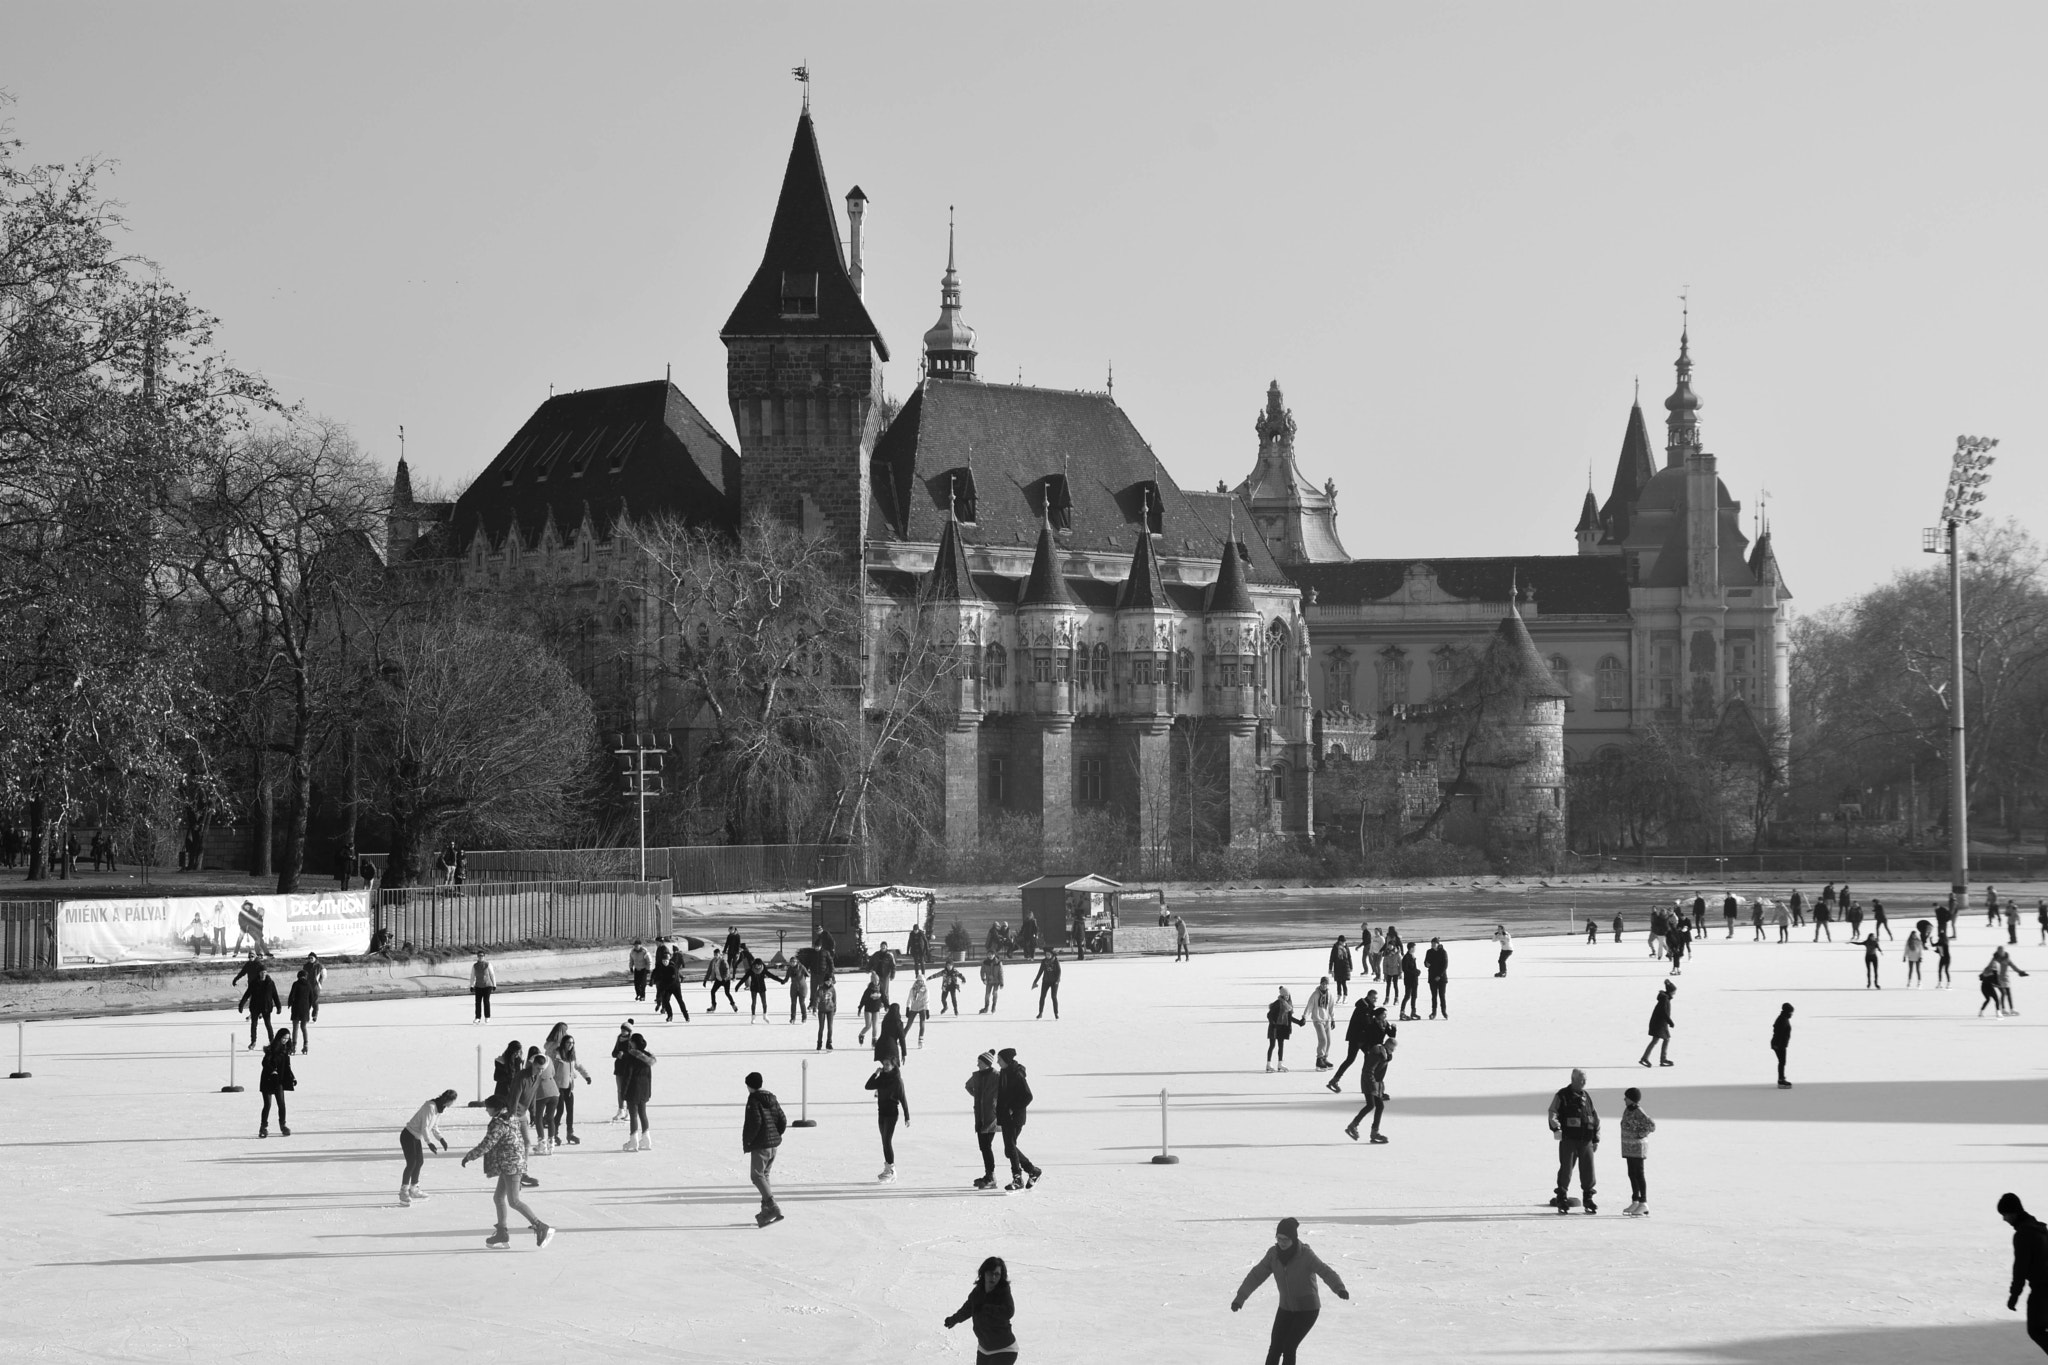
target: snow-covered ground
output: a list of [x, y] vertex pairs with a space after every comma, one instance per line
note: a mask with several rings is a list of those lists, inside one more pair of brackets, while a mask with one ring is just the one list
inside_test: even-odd
[[[1904, 990], [1896, 943], [1887, 943], [1883, 992], [1862, 990], [1860, 953], [1845, 945], [1724, 942], [1718, 926], [1679, 980], [1673, 1069], [1636, 1067], [1661, 968], [1640, 941], [1521, 940], [1508, 979], [1494, 980], [1490, 944], [1453, 945], [1452, 1020], [1404, 1025], [1383, 1147], [1348, 1142], [1341, 1130], [1358, 1100], [1324, 1091], [1308, 1033], [1296, 1034], [1287, 1075], [1263, 1072], [1263, 1007], [1282, 983], [1301, 1005], [1322, 969], [1323, 948], [1068, 965], [1062, 1021], [1036, 1021], [1018, 967], [996, 1016], [937, 1020], [905, 1073], [914, 1122], [898, 1136], [900, 1181], [883, 1186], [866, 1056], [844, 1016], [834, 1054], [813, 1053], [808, 1029], [717, 1014], [664, 1026], [619, 989], [502, 995], [492, 1027], [471, 1027], [467, 999], [328, 1005], [290, 1102], [294, 1136], [257, 1141], [254, 1054], [238, 1053], [243, 1095], [223, 1095], [231, 1011], [29, 1025], [31, 1080], [0, 1082], [0, 1361], [428, 1361], [474, 1353], [498, 1361], [962, 1361], [974, 1358], [969, 1328], [942, 1329], [986, 1254], [1011, 1264], [1025, 1362], [1260, 1361], [1274, 1302], [1270, 1286], [1235, 1317], [1228, 1301], [1284, 1214], [1350, 1284], [1351, 1303], [1328, 1297], [1304, 1361], [2014, 1362], [2037, 1358], [2003, 1303], [2010, 1239], [1992, 1204], [2008, 1188], [2048, 1211], [2043, 985], [2019, 981], [2020, 1018], [1978, 1018], [1974, 973], [1990, 950], [1988, 930], [1967, 925], [1953, 991]], [[444, 1085], [474, 1098], [476, 1048], [539, 1040], [556, 1019], [569, 1021], [600, 1080], [585, 1097], [582, 1145], [535, 1162], [534, 1207], [562, 1230], [550, 1248], [488, 1252], [488, 1182], [452, 1155], [428, 1161], [425, 1205], [397, 1206], [398, 1126]], [[1038, 1093], [1024, 1145], [1049, 1174], [1030, 1192], [983, 1194], [963, 1082], [979, 1049], [1015, 1046]], [[1611, 1135], [1600, 1152], [1601, 1214], [1561, 1217], [1544, 1207], [1556, 1166], [1543, 1111], [1573, 1064], [1586, 1068]], [[758, 1231], [738, 1139], [744, 1073], [759, 1068], [795, 1117], [805, 1058], [816, 1129], [790, 1132], [778, 1168], [788, 1221]], [[654, 1152], [627, 1155], [609, 1118], [609, 1038], [634, 1013], [657, 1051]], [[1659, 1124], [1649, 1165], [1652, 1217], [1631, 1220], [1615, 1122], [1632, 1083]], [[1766, 1040], [1780, 1000], [1798, 1005], [1790, 1092], [1775, 1089]], [[1160, 1089], [1171, 1090], [1175, 1166], [1156, 1166]], [[453, 1109], [453, 1137], [475, 1140], [481, 1111]], [[2048, 967], [2029, 925], [2017, 961]]]

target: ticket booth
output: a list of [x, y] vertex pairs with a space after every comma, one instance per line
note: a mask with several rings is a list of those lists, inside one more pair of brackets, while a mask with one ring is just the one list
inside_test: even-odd
[[843, 884], [809, 890], [807, 894], [811, 905], [812, 940], [815, 944], [821, 931], [830, 932], [834, 941], [834, 966], [863, 967], [869, 955], [885, 944], [905, 961], [909, 934], [913, 927], [921, 927], [927, 935], [931, 934], [936, 898], [933, 890], [899, 885], [858, 886]]
[[1020, 886], [1023, 915], [1036, 923], [1038, 945], [1072, 949], [1077, 916], [1083, 924], [1089, 952], [1113, 952], [1123, 884], [1094, 874], [1079, 876], [1044, 876]]

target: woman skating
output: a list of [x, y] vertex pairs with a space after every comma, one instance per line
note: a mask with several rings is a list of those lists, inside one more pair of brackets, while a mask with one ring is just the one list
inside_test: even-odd
[[1873, 933], [1866, 936], [1863, 941], [1864, 959], [1867, 989], [1881, 989], [1879, 978], [1879, 958], [1882, 951], [1877, 936]]
[[627, 1066], [624, 1055], [634, 1035], [633, 1020], [629, 1019], [620, 1026], [611, 1051], [617, 1109], [609, 1122], [616, 1123], [626, 1117], [626, 1101], [625, 1097]]
[[1265, 1071], [1287, 1072], [1284, 1060], [1285, 1045], [1294, 1027], [1304, 1025], [1306, 1021], [1293, 1015], [1291, 994], [1283, 986], [1267, 1010], [1268, 1027]]
[[1334, 1025], [1334, 1003], [1330, 977], [1324, 976], [1307, 1002], [1306, 1017], [1315, 1030], [1317, 1039], [1316, 1066], [1317, 1070], [1330, 1069], [1333, 1065], [1328, 1056]]
[[309, 969], [301, 966], [288, 994], [287, 1003], [290, 1019], [298, 1040], [294, 1051], [310, 1054], [310, 1023], [317, 1000], [317, 993], [310, 979]]
[[1662, 1048], [1658, 1065], [1667, 1067], [1675, 1064], [1668, 1057], [1670, 1036], [1674, 1025], [1672, 1001], [1676, 989], [1675, 984], [1667, 980], [1658, 995], [1648, 1026], [1649, 1041], [1639, 1059], [1639, 1065], [1649, 1068], [1651, 1052]]
[[291, 1134], [286, 1114], [285, 1093], [295, 1089], [295, 1077], [290, 1059], [293, 1051], [293, 1037], [291, 1029], [280, 1029], [266, 1046], [262, 1055], [259, 1087], [263, 1105], [258, 1137], [269, 1137], [269, 1113], [274, 1100], [276, 1107], [280, 1134], [288, 1138]]
[[879, 976], [871, 972], [858, 1000], [857, 1012], [864, 1022], [856, 1038], [857, 1044], [865, 1044], [871, 1036], [879, 1037], [879, 1018], [883, 1005], [883, 993]]
[[873, 1040], [875, 1061], [889, 1062], [899, 1067], [904, 1064], [907, 1044], [907, 1028], [900, 1004], [891, 1003], [887, 1007]]
[[[580, 1145], [580, 1139], [575, 1132], [574, 1100], [577, 1077], [587, 1084], [593, 1079], [577, 1057], [575, 1038], [565, 1032], [555, 1047], [554, 1062], [555, 1077], [559, 1100], [559, 1122], [566, 1127], [566, 1141], [571, 1145]], [[550, 1143], [556, 1140], [558, 1133], [550, 1131]]]
[[1512, 939], [1504, 924], [1497, 924], [1493, 936], [1498, 948], [1498, 963], [1496, 978], [1505, 978], [1508, 973], [1508, 962], [1513, 953]]
[[971, 1321], [977, 1345], [977, 1365], [1016, 1365], [1019, 1355], [1012, 1324], [1015, 1308], [1006, 1264], [1001, 1257], [989, 1257], [982, 1263], [974, 1286], [962, 1307], [943, 1321], [949, 1329], [964, 1321]]
[[917, 1047], [923, 1047], [925, 1031], [929, 1016], [929, 1001], [928, 988], [923, 969], [917, 967], [907, 994], [905, 1013], [906, 1028], [914, 1023], [917, 1030]]
[[1004, 984], [1003, 965], [998, 957], [992, 954], [985, 958], [980, 970], [980, 976], [985, 988], [985, 998], [984, 1005], [978, 1013], [987, 1014], [995, 1012], [1000, 991]]
[[816, 1019], [816, 1042], [814, 1050], [833, 1050], [833, 1044], [837, 997], [836, 978], [828, 974], [821, 974], [816, 978], [815, 985], [814, 1014]]
[[405, 1160], [399, 1195], [400, 1205], [409, 1206], [416, 1200], [428, 1197], [418, 1189], [418, 1181], [423, 1168], [426, 1152], [437, 1145], [444, 1154], [448, 1149], [448, 1143], [438, 1126], [438, 1118], [457, 1097], [457, 1092], [450, 1089], [424, 1103], [400, 1132], [400, 1144]]
[[1314, 1325], [1320, 1313], [1320, 1296], [1315, 1282], [1319, 1277], [1338, 1298], [1346, 1300], [1350, 1297], [1339, 1276], [1298, 1238], [1299, 1221], [1289, 1216], [1277, 1224], [1274, 1244], [1246, 1276], [1231, 1304], [1231, 1312], [1239, 1312], [1248, 1298], [1270, 1276], [1280, 1296], [1265, 1365], [1297, 1365], [1297, 1350]]
[[899, 1114], [905, 1126], [910, 1122], [910, 1114], [899, 1068], [893, 1061], [883, 1061], [865, 1083], [865, 1088], [875, 1093], [878, 1107], [877, 1117], [885, 1165], [877, 1179], [883, 1182], [895, 1180], [893, 1139]]
[[1353, 960], [1351, 951], [1344, 936], [1339, 934], [1332, 947], [1329, 957], [1330, 975], [1334, 982], [1336, 999], [1340, 1001], [1348, 998], [1348, 983], [1352, 974]]
[[1949, 935], [1944, 931], [1938, 932], [1935, 944], [1937, 967], [1937, 989], [1952, 987], [1951, 968], [1952, 962], [1951, 941]]
[[493, 1235], [486, 1239], [486, 1246], [495, 1249], [506, 1249], [510, 1244], [507, 1209], [516, 1210], [526, 1219], [535, 1235], [537, 1248], [544, 1248], [552, 1238], [554, 1230], [526, 1205], [522, 1196], [525, 1154], [511, 1116], [502, 1100], [495, 1095], [486, 1100], [486, 1108], [491, 1117], [483, 1139], [461, 1161], [465, 1168], [472, 1160], [483, 1159], [485, 1175], [495, 1178], [494, 1202], [496, 1210], [496, 1223]]
[[1631, 1203], [1623, 1212], [1630, 1216], [1648, 1216], [1645, 1166], [1648, 1136], [1656, 1131], [1656, 1124], [1640, 1107], [1641, 1091], [1631, 1086], [1624, 1093], [1625, 1107], [1620, 1122], [1622, 1137], [1622, 1153], [1631, 1185]]
[[1918, 985], [1924, 985], [1921, 972], [1921, 966], [1924, 953], [1920, 932], [1917, 927], [1910, 930], [1902, 948], [1902, 954], [1906, 969], [1906, 984], [1908, 988]]
[[622, 1150], [645, 1152], [652, 1149], [647, 1104], [651, 1096], [652, 1069], [656, 1059], [648, 1050], [644, 1038], [635, 1032], [630, 1038], [622, 1056], [626, 1064], [624, 1095], [629, 1121], [629, 1139]]

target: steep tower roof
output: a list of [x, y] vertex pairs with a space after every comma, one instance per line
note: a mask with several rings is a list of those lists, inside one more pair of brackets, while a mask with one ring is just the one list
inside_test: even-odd
[[1575, 535], [1583, 535], [1598, 529], [1600, 519], [1598, 505], [1594, 495], [1589, 487], [1584, 496], [1580, 518], [1574, 529]]
[[1255, 607], [1246, 588], [1236, 540], [1226, 540], [1219, 572], [1211, 590], [1206, 610], [1210, 612], [1254, 613]]
[[949, 516], [941, 535], [932, 577], [932, 599], [944, 602], [982, 601], [985, 597], [972, 578], [957, 520]]
[[1759, 584], [1769, 582], [1776, 586], [1781, 597], [1792, 597], [1785, 584], [1774, 553], [1771, 531], [1762, 529], [1753, 547], [1748, 563], [1755, 580]]
[[1032, 567], [1021, 601], [1021, 605], [1032, 606], [1054, 605], [1071, 606], [1075, 600], [1065, 581], [1050, 525], [1041, 524]]
[[1170, 606], [1150, 532], [1140, 528], [1130, 570], [1117, 604], [1118, 610], [1165, 609]]
[[1634, 505], [1643, 490], [1657, 471], [1640, 402], [1633, 404], [1628, 418], [1609, 498], [1599, 511], [1599, 518], [1607, 533], [1606, 541], [1618, 544], [1626, 538]]
[[1667, 467], [1682, 467], [1688, 457], [1702, 450], [1697, 413], [1703, 405], [1691, 386], [1692, 362], [1689, 355], [1689, 325], [1682, 327], [1680, 352], [1674, 364], [1677, 376], [1674, 391], [1665, 401], [1667, 412]]
[[414, 500], [407, 461], [402, 454], [398, 461], [393, 483], [392, 499], [395, 506], [406, 506], [412, 504]]
[[762, 262], [721, 331], [721, 337], [804, 335], [864, 337], [872, 341], [884, 361], [889, 351], [850, 276], [840, 241], [836, 211], [827, 184], [810, 114], [807, 108], [799, 119]]
[[948, 261], [941, 283], [942, 291], [940, 319], [923, 336], [927, 375], [935, 379], [975, 381], [976, 331], [961, 318], [961, 293], [955, 261], [954, 228], [949, 212]]
[[1487, 672], [1498, 668], [1516, 677], [1525, 699], [1567, 700], [1571, 694], [1557, 682], [1546, 661], [1537, 649], [1514, 604], [1510, 602], [1508, 610], [1486, 652]]

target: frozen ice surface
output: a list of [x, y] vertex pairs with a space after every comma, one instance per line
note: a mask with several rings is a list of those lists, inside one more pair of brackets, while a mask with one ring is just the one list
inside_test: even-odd
[[[692, 986], [693, 1023], [666, 1025], [617, 989], [500, 994], [493, 1024], [473, 1028], [466, 997], [327, 1005], [290, 1101], [293, 1136], [256, 1140], [255, 1053], [236, 1051], [240, 1095], [224, 1095], [232, 1011], [30, 1024], [30, 1080], [0, 1083], [0, 1361], [431, 1361], [474, 1353], [496, 1361], [972, 1361], [970, 1329], [942, 1329], [986, 1254], [1009, 1260], [1025, 1362], [1259, 1361], [1275, 1302], [1270, 1285], [1233, 1317], [1230, 1296], [1285, 1214], [1348, 1282], [1352, 1302], [1327, 1297], [1303, 1361], [1671, 1362], [2014, 1362], [2038, 1358], [2003, 1303], [2010, 1239], [1992, 1204], [2008, 1188], [2048, 1211], [2041, 978], [2017, 982], [2021, 1018], [1975, 1017], [1988, 932], [1970, 925], [1950, 991], [1904, 990], [1897, 943], [1886, 943], [1883, 991], [1865, 991], [1855, 947], [1723, 940], [1715, 927], [1679, 980], [1672, 1069], [1636, 1066], [1662, 965], [1643, 943], [1523, 937], [1504, 981], [1487, 943], [1453, 944], [1452, 1020], [1403, 1025], [1382, 1147], [1342, 1136], [1358, 1097], [1326, 1092], [1307, 1030], [1290, 1043], [1287, 1075], [1263, 1072], [1263, 1007], [1284, 983], [1300, 1008], [1323, 968], [1323, 948], [1067, 965], [1062, 1020], [1038, 1022], [1018, 965], [996, 1014], [936, 1018], [905, 1072], [914, 1122], [898, 1134], [897, 1182], [885, 1186], [858, 1022], [842, 1014], [833, 1054], [812, 1051], [810, 1028], [704, 1012]], [[476, 1049], [537, 1042], [556, 1019], [570, 1022], [598, 1084], [581, 1092], [581, 1145], [534, 1161], [533, 1207], [562, 1231], [545, 1252], [516, 1232], [511, 1252], [488, 1252], [489, 1182], [456, 1161], [480, 1130], [480, 1110], [450, 1109], [451, 1154], [428, 1160], [425, 1204], [399, 1207], [397, 1130], [421, 1101], [449, 1085], [474, 1098]], [[1038, 1094], [1023, 1145], [1049, 1174], [1035, 1191], [982, 1194], [963, 1081], [978, 1050], [1015, 1046]], [[1571, 1065], [1586, 1067], [1610, 1136], [1599, 1151], [1600, 1216], [1545, 1209], [1556, 1166], [1543, 1111]], [[815, 1129], [790, 1131], [777, 1170], [788, 1220], [758, 1231], [738, 1137], [744, 1073], [759, 1068], [795, 1118], [806, 1058]], [[610, 1118], [609, 1041], [631, 1014], [657, 1050], [653, 1152], [628, 1155]], [[1632, 1083], [1659, 1124], [1649, 1158], [1650, 1219], [1630, 1219], [1616, 1120]], [[1767, 1034], [1781, 999], [1798, 1005], [1790, 1092], [1775, 1089]], [[1171, 1090], [1175, 1166], [1156, 1166], [1160, 1089]], [[2021, 945], [2021, 966], [2048, 965], [2048, 951]]]

